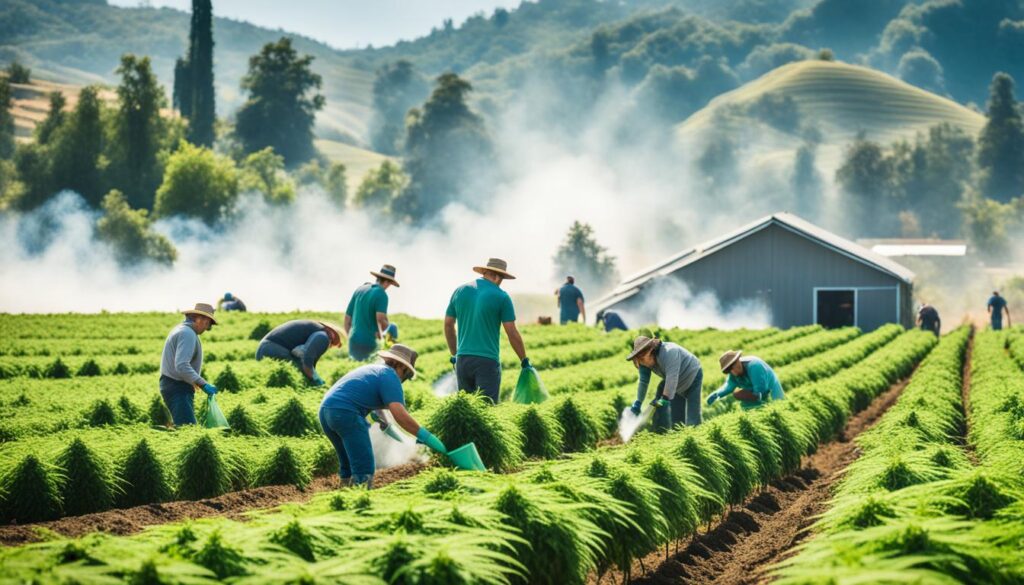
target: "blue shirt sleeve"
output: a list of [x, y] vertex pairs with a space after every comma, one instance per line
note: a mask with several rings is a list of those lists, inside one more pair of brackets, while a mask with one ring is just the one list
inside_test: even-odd
[[355, 302], [356, 296], [354, 293], [351, 297], [346, 309], [345, 313], [347, 316], [352, 317], [354, 313]]
[[303, 356], [303, 366], [313, 369], [321, 356], [326, 352], [330, 345], [330, 340], [327, 334], [322, 331], [318, 331], [309, 336], [305, 344], [305, 348]]
[[730, 395], [737, 388], [737, 384], [735, 378], [732, 374], [728, 374], [725, 383], [722, 387], [715, 391], [715, 393], [719, 398], [723, 398]]
[[375, 300], [374, 306], [375, 312], [380, 313], [387, 313], [388, 309], [388, 304], [389, 300], [386, 292], [382, 289], [380, 289]]
[[379, 388], [379, 392], [382, 404], [386, 407], [392, 403], [397, 402], [404, 406], [404, 394], [401, 383], [396, 373], [388, 367], [388, 370], [382, 374]]
[[651, 369], [644, 366], [639, 367], [639, 376], [637, 392], [637, 400], [642, 402], [646, 397], [647, 392], [651, 376]]
[[500, 319], [502, 323], [515, 321], [516, 318], [513, 304], [510, 296], [506, 293], [503, 297], [500, 314]]
[[452, 295], [450, 299], [449, 303], [444, 314], [448, 317], [456, 317], [455, 302], [456, 297], [459, 291], [458, 288]]

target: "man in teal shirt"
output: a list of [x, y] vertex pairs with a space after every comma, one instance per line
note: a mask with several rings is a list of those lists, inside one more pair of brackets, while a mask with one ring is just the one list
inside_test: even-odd
[[383, 333], [397, 339], [397, 327], [389, 322], [387, 314], [388, 308], [388, 297], [386, 290], [391, 286], [400, 286], [396, 278], [396, 270], [394, 266], [384, 265], [379, 272], [370, 272], [377, 280], [372, 283], [365, 283], [354, 291], [347, 308], [343, 326], [348, 337], [349, 356], [356, 361], [366, 361], [377, 349], [377, 340]]
[[499, 287], [504, 279], [516, 279], [507, 270], [507, 263], [502, 259], [490, 258], [487, 265], [472, 268], [483, 277], [461, 286], [454, 292], [446, 311], [444, 326], [445, 337], [452, 356], [451, 361], [455, 365], [458, 387], [463, 390], [483, 393], [497, 405], [501, 378], [499, 348], [500, 328], [504, 328], [510, 344], [525, 368], [530, 365], [521, 336], [515, 324], [515, 312], [510, 296]]
[[586, 323], [586, 315], [583, 295], [580, 289], [576, 286], [574, 276], [568, 276], [565, 284], [556, 291], [557, 304], [560, 310], [560, 324], [563, 325], [570, 322], [577, 322], [581, 313], [583, 317], [583, 322]]
[[740, 402], [742, 409], [747, 410], [759, 408], [771, 400], [781, 400], [785, 397], [780, 381], [772, 369], [762, 359], [752, 356], [742, 357], [742, 351], [729, 350], [720, 357], [722, 372], [728, 374], [726, 382], [720, 389], [710, 394], [707, 399], [707, 404], [710, 405], [720, 398], [730, 396]]

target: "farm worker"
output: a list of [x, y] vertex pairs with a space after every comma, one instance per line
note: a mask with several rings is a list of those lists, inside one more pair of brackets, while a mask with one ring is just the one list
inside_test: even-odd
[[368, 414], [375, 413], [374, 420], [380, 420], [382, 429], [388, 424], [379, 411], [386, 408], [399, 426], [438, 453], [448, 453], [445, 445], [427, 429], [419, 425], [406, 410], [402, 383], [416, 377], [415, 363], [418, 353], [404, 345], [396, 344], [389, 349], [379, 352], [378, 356], [384, 360], [383, 364], [364, 365], [346, 374], [327, 391], [319, 407], [319, 419], [324, 432], [336, 450], [339, 463], [339, 474], [343, 486], [364, 485], [371, 489], [375, 470], [375, 462], [369, 434]]
[[988, 302], [988, 311], [990, 315], [992, 330], [1002, 330], [1002, 314], [1005, 310], [1007, 321], [1007, 325], [1012, 326], [1009, 312], [1006, 300], [1000, 295], [998, 291], [994, 291]]
[[344, 320], [344, 328], [348, 338], [348, 351], [351, 358], [357, 361], [366, 361], [377, 349], [377, 340], [384, 333], [385, 338], [397, 339], [398, 334], [397, 327], [389, 322], [387, 314], [388, 306], [388, 297], [386, 290], [391, 286], [400, 286], [396, 278], [396, 268], [391, 265], [384, 265], [379, 272], [369, 272], [377, 279], [372, 283], [366, 282], [355, 290], [347, 307]]
[[444, 324], [445, 337], [451, 354], [451, 363], [455, 365], [458, 388], [466, 391], [481, 392], [497, 405], [501, 378], [501, 369], [499, 357], [499, 331], [504, 328], [510, 344], [525, 369], [530, 366], [523, 341], [515, 323], [515, 313], [511, 297], [500, 288], [503, 281], [516, 278], [507, 271], [507, 263], [503, 260], [491, 257], [485, 265], [472, 268], [483, 277], [461, 286], [454, 291], [447, 308]]
[[922, 330], [929, 331], [939, 337], [941, 326], [941, 319], [936, 309], [932, 306], [928, 304], [923, 304], [919, 310], [917, 319], [917, 323]]
[[556, 297], [560, 312], [560, 324], [564, 325], [569, 322], [577, 322], [582, 314], [584, 324], [586, 321], [586, 315], [584, 301], [584, 297], [580, 289], [576, 287], [574, 277], [570, 275], [566, 277], [566, 283], [555, 292]]
[[256, 361], [268, 358], [292, 362], [306, 377], [310, 382], [317, 386], [323, 385], [324, 381], [315, 370], [316, 365], [321, 356], [331, 347], [340, 347], [342, 334], [341, 328], [331, 322], [308, 320], [292, 320], [279, 325], [265, 335], [256, 351]]
[[218, 308], [225, 311], [233, 311], [246, 312], [247, 308], [242, 300], [234, 296], [230, 292], [226, 292], [223, 297], [218, 303]]
[[777, 376], [767, 363], [755, 356], [742, 357], [742, 351], [731, 350], [724, 353], [720, 358], [721, 371], [727, 375], [726, 383], [719, 389], [709, 395], [707, 399], [708, 406], [723, 397], [730, 396], [739, 401], [744, 410], [759, 408], [771, 400], [782, 400], [785, 396], [780, 382]]
[[701, 405], [701, 393], [703, 378], [701, 363], [692, 353], [677, 344], [641, 335], [635, 338], [632, 351], [627, 357], [627, 361], [632, 361], [639, 371], [637, 398], [630, 409], [634, 415], [639, 415], [647, 393], [652, 371], [662, 378], [652, 405], [657, 407], [654, 424], [656, 429], [663, 432], [679, 424], [690, 426], [698, 425], [702, 422]]
[[203, 355], [199, 335], [212, 328], [216, 323], [213, 306], [205, 303], [197, 303], [193, 309], [184, 311], [185, 320], [174, 327], [167, 336], [162, 353], [159, 384], [161, 394], [176, 426], [196, 423], [194, 407], [194, 394], [197, 386], [209, 395], [216, 394], [217, 388], [201, 377]]
[[597, 318], [597, 322], [604, 325], [606, 333], [616, 329], [626, 331], [628, 328], [617, 312], [612, 310], [603, 310], [598, 312]]

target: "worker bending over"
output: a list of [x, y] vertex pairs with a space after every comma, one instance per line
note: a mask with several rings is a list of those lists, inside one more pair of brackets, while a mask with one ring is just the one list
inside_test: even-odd
[[[323, 430], [335, 449], [339, 463], [339, 474], [343, 486], [362, 485], [371, 489], [375, 472], [375, 461], [369, 433], [369, 424], [366, 418], [372, 412], [387, 409], [401, 428], [435, 451], [443, 454], [447, 452], [443, 443], [427, 429], [419, 425], [406, 409], [402, 384], [416, 376], [415, 364], [418, 354], [407, 346], [396, 344], [389, 349], [380, 352], [378, 356], [384, 360], [383, 364], [364, 365], [346, 374], [327, 391], [319, 407], [319, 419]], [[378, 414], [382, 430], [389, 423]]]
[[938, 311], [931, 305], [924, 303], [918, 311], [917, 323], [922, 330], [931, 332], [935, 335], [939, 337], [941, 329], [941, 320]]
[[398, 335], [397, 326], [389, 322], [387, 314], [389, 300], [386, 291], [390, 286], [400, 287], [396, 277], [396, 267], [389, 265], [384, 265], [379, 272], [370, 272], [376, 279], [374, 283], [367, 282], [360, 286], [353, 294], [346, 309], [344, 321], [344, 329], [348, 337], [348, 346], [349, 356], [356, 361], [367, 361], [378, 348], [377, 340], [384, 335], [397, 341]]
[[699, 359], [686, 349], [676, 344], [640, 335], [634, 339], [633, 350], [627, 357], [627, 361], [632, 361], [639, 371], [637, 398], [631, 408], [632, 414], [639, 415], [646, 396], [652, 371], [662, 378], [652, 405], [657, 407], [654, 422], [655, 430], [666, 431], [677, 425], [696, 426], [702, 422], [701, 403], [701, 393], [703, 378], [702, 368]]
[[744, 410], [759, 408], [771, 400], [781, 400], [785, 397], [780, 381], [771, 367], [758, 357], [752, 356], [742, 357], [742, 351], [729, 350], [719, 358], [722, 372], [727, 374], [727, 380], [722, 387], [708, 396], [706, 404], [711, 405], [718, 399], [730, 396], [738, 401]]
[[195, 388], [200, 388], [209, 395], [217, 393], [217, 388], [201, 377], [203, 355], [199, 336], [216, 325], [213, 306], [203, 303], [197, 303], [193, 309], [184, 311], [185, 320], [174, 327], [170, 332], [163, 347], [160, 371], [159, 386], [162, 398], [170, 412], [174, 425], [196, 424], [194, 405]]
[[597, 323], [603, 325], [607, 333], [614, 330], [629, 330], [620, 315], [616, 311], [610, 310], [603, 310], [598, 312], [597, 317]]
[[266, 358], [292, 362], [311, 383], [317, 386], [323, 385], [324, 381], [315, 370], [317, 362], [330, 347], [340, 347], [342, 332], [337, 325], [327, 322], [308, 320], [292, 320], [284, 323], [276, 327], [264, 336], [256, 351], [256, 361]]
[[247, 308], [243, 301], [229, 292], [226, 292], [223, 297], [218, 303], [218, 309], [225, 311], [230, 311], [247, 312]]

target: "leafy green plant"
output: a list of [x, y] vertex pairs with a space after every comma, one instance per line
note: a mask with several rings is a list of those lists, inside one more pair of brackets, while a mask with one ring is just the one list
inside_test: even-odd
[[0, 480], [0, 494], [3, 504], [2, 509], [4, 522], [16, 521], [20, 523], [50, 520], [58, 517], [63, 513], [60, 485], [64, 478], [59, 471], [45, 465], [34, 454], [23, 457], [16, 467]]
[[295, 397], [291, 397], [276, 410], [271, 420], [269, 430], [273, 435], [299, 437], [317, 431], [317, 424], [299, 400]]
[[563, 450], [567, 452], [576, 452], [588, 450], [595, 446], [600, 437], [597, 423], [584, 411], [580, 408], [572, 398], [567, 398], [557, 406], [554, 413], [556, 419], [563, 429]]
[[126, 375], [130, 373], [130, 370], [127, 365], [123, 362], [119, 361], [111, 371], [111, 374], [116, 375]]
[[295, 387], [297, 383], [293, 370], [290, 366], [280, 365], [272, 371], [267, 380], [266, 387], [276, 388]]
[[547, 414], [542, 414], [535, 406], [531, 405], [520, 413], [516, 419], [516, 423], [524, 439], [523, 446], [524, 453], [527, 457], [554, 458], [560, 454], [563, 440], [561, 427], [553, 417]]
[[232, 369], [229, 363], [217, 376], [214, 381], [214, 385], [219, 389], [217, 390], [236, 392], [242, 390], [242, 385], [236, 374]]
[[259, 341], [270, 332], [272, 328], [268, 320], [261, 320], [252, 330], [249, 335], [249, 339]]
[[296, 520], [294, 519], [282, 527], [271, 533], [268, 540], [273, 543], [282, 547], [306, 561], [311, 562], [315, 561], [315, 555], [312, 535]]
[[119, 489], [115, 487], [114, 479], [109, 464], [79, 438], [75, 438], [57, 458], [55, 464], [64, 473], [64, 480], [61, 485], [61, 496], [64, 503], [64, 512], [68, 515], [77, 515], [106, 510], [113, 506], [115, 494]]
[[141, 410], [126, 396], [122, 395], [118, 400], [118, 408], [122, 416], [125, 421], [138, 422], [144, 419], [144, 416]]
[[169, 410], [160, 395], [156, 395], [150, 402], [148, 410], [148, 416], [150, 423], [156, 426], [170, 426], [172, 423], [172, 418]]
[[215, 530], [210, 535], [205, 543], [195, 554], [192, 559], [198, 564], [210, 570], [221, 580], [246, 574], [245, 560], [239, 550], [225, 543], [220, 530]]
[[83, 363], [77, 371], [75, 375], [81, 377], [99, 376], [102, 375], [102, 370], [95, 360], [89, 359]]
[[90, 426], [95, 427], [113, 425], [117, 424], [117, 416], [113, 407], [107, 399], [101, 399], [96, 401], [91, 405], [86, 413], [86, 423]]
[[460, 392], [443, 401], [440, 405], [430, 416], [427, 425], [449, 449], [453, 450], [469, 443], [474, 443], [485, 466], [498, 471], [506, 471], [520, 464], [523, 458], [522, 444], [524, 439], [518, 429], [497, 417], [486, 399], [480, 395]]
[[238, 404], [226, 416], [231, 432], [236, 434], [252, 436], [263, 436], [267, 434], [260, 424], [249, 413], [244, 405]]
[[305, 465], [292, 449], [285, 445], [281, 445], [257, 470], [254, 484], [259, 486], [270, 485], [293, 485], [302, 490], [309, 486], [310, 476]]
[[42, 375], [46, 378], [55, 379], [66, 379], [71, 377], [71, 372], [67, 365], [58, 357], [45, 368]]
[[178, 478], [177, 493], [180, 498], [193, 500], [214, 497], [230, 491], [232, 486], [232, 475], [229, 462], [223, 457], [210, 434], [204, 433], [183, 449], [178, 458], [177, 476]]
[[125, 489], [119, 494], [117, 499], [120, 506], [125, 507], [169, 501], [172, 497], [173, 493], [163, 465], [145, 439], [141, 439], [128, 453], [121, 467], [121, 477], [125, 484]]

